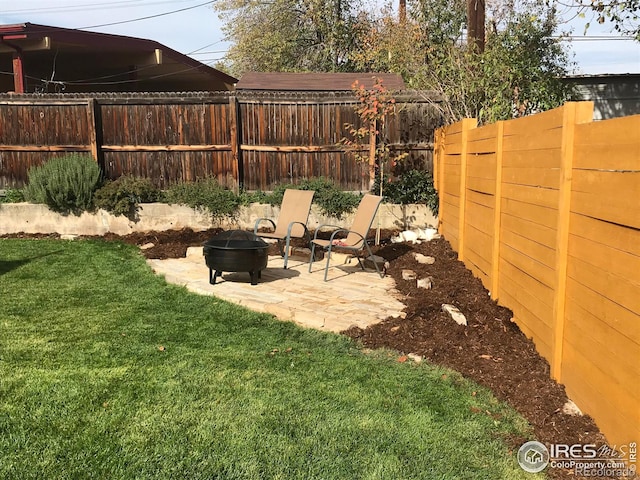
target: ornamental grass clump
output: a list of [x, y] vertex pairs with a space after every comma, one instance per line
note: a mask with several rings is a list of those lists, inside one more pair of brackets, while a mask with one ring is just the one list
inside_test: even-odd
[[24, 190], [25, 198], [28, 202], [46, 204], [51, 210], [65, 214], [72, 213], [77, 214], [92, 209], [93, 195], [100, 182], [101, 172], [98, 165], [91, 156], [79, 154], [71, 154], [54, 158], [39, 166], [30, 168], [28, 172], [28, 183]]

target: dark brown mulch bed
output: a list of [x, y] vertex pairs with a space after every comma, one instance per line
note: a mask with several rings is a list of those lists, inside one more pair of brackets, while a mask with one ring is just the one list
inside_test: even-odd
[[[571, 416], [561, 412], [567, 398], [565, 387], [550, 379], [548, 362], [538, 355], [531, 340], [526, 338], [512, 319], [512, 312], [496, 304], [478, 279], [460, 262], [445, 239], [439, 239], [416, 245], [384, 242], [376, 252], [390, 262], [386, 273], [394, 278], [406, 308], [406, 319], [389, 319], [363, 330], [354, 326], [343, 333], [370, 348], [384, 347], [394, 349], [403, 354], [413, 353], [424, 357], [430, 361], [453, 369], [493, 391], [496, 397], [512, 406], [533, 426], [536, 439], [544, 443], [588, 443], [603, 444], [607, 441], [589, 416]], [[176, 258], [185, 256], [187, 247], [200, 245], [222, 230], [214, 229], [200, 232], [184, 229], [176, 231], [137, 233], [120, 237], [109, 233], [105, 238], [109, 240], [116, 239], [140, 246], [152, 243], [153, 247], [141, 251], [146, 258]], [[440, 308], [444, 303], [455, 304], [468, 319], [468, 327], [456, 325]], [[428, 290], [416, 287], [416, 282], [402, 279], [402, 269], [414, 270], [419, 278], [433, 277], [432, 288]], [[551, 469], [547, 471], [551, 478], [577, 478], [569, 471]], [[417, 263], [414, 253], [435, 257], [435, 262], [431, 265]], [[526, 439], [512, 439], [514, 451]], [[381, 238], [388, 239], [392, 232], [384, 231]], [[25, 238], [33, 235], [11, 235]]]

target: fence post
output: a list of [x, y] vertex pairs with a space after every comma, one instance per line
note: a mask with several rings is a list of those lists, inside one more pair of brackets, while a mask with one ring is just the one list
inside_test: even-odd
[[553, 328], [551, 370], [551, 377], [560, 382], [562, 371], [563, 342], [565, 322], [566, 294], [570, 213], [572, 177], [575, 146], [575, 124], [591, 122], [593, 113], [593, 104], [589, 102], [566, 102], [563, 108], [563, 118], [561, 148], [561, 163], [556, 244], [556, 260], [555, 265], [556, 283], [553, 311]]
[[496, 148], [495, 152], [496, 158], [496, 181], [494, 197], [495, 204], [494, 209], [493, 241], [492, 250], [491, 281], [490, 292], [492, 300], [497, 300], [499, 288], [499, 272], [500, 242], [501, 238], [500, 233], [502, 197], [502, 174], [503, 152], [504, 126], [504, 121], [497, 122], [496, 141]]
[[466, 118], [461, 121], [461, 139], [460, 168], [459, 213], [458, 236], [458, 259], [463, 262], [465, 257], [464, 250], [465, 221], [466, 199], [466, 178], [468, 147], [468, 131], [477, 127], [477, 120], [474, 118]]
[[229, 96], [229, 113], [230, 123], [229, 128], [232, 163], [232, 174], [234, 177], [236, 185], [235, 186], [236, 192], [238, 192], [244, 188], [244, 166], [242, 160], [241, 148], [239, 147], [241, 134], [239, 107], [236, 95], [231, 93]]
[[445, 131], [443, 126], [435, 130], [434, 135], [433, 171], [433, 177], [434, 187], [436, 190], [438, 197], [438, 232], [442, 233], [441, 229], [443, 212], [444, 187], [444, 183], [443, 179], [444, 169], [442, 164], [444, 147]]
[[87, 102], [87, 114], [89, 137], [89, 142], [91, 154], [93, 158], [104, 172], [104, 157], [102, 147], [103, 135], [100, 107], [96, 98], [90, 98]]

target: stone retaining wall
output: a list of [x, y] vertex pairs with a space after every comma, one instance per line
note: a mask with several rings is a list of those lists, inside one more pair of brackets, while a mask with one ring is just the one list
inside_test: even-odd
[[[51, 211], [44, 205], [24, 203], [0, 204], [0, 234], [23, 233], [51, 233], [85, 235], [101, 235], [110, 232], [121, 235], [137, 232], [190, 228], [194, 230], [203, 230], [213, 227], [252, 229], [257, 218], [266, 217], [276, 220], [280, 209], [267, 204], [254, 204], [241, 208], [237, 216], [231, 219], [213, 220], [210, 216], [189, 207], [159, 203], [145, 204], [141, 205], [138, 220], [133, 221], [121, 216], [115, 216], [101, 209], [95, 214], [84, 213], [80, 215], [62, 215]], [[381, 204], [378, 215], [381, 228], [400, 230], [437, 226], [437, 219], [425, 205], [405, 205]], [[323, 216], [314, 204], [309, 219], [308, 226], [312, 230], [323, 224], [337, 225], [349, 227], [353, 219], [352, 215], [339, 219]], [[374, 227], [378, 226], [378, 220], [374, 220]]]

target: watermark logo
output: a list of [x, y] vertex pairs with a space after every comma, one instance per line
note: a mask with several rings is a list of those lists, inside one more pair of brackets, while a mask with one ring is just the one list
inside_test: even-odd
[[518, 462], [522, 469], [530, 473], [536, 473], [545, 469], [549, 462], [549, 452], [545, 445], [537, 441], [529, 441], [522, 445], [517, 454]]
[[635, 477], [637, 470], [637, 443], [633, 442], [623, 445], [615, 446], [588, 444], [554, 444], [546, 445], [536, 441], [529, 441], [521, 446], [517, 455], [518, 462], [522, 469], [530, 473], [540, 472], [547, 467], [571, 470], [575, 475], [583, 477], [600, 477], [604, 476], [611, 477], [630, 478]]

